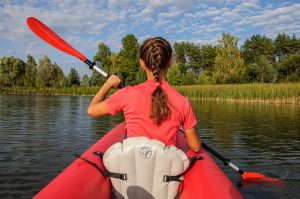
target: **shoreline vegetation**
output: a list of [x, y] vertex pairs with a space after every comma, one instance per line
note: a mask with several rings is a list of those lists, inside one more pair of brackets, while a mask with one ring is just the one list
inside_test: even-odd
[[[200, 100], [223, 101], [229, 102], [252, 103], [259, 103], [282, 104], [293, 104], [300, 105], [300, 83], [291, 83], [269, 84], [261, 84], [255, 83], [253, 84], [234, 84], [212, 85], [202, 85], [180, 86], [173, 86], [176, 90], [188, 98], [192, 100]], [[81, 86], [79, 87], [55, 88], [46, 88], [42, 89], [36, 88], [13, 87], [9, 88], [0, 88], [0, 94], [10, 94], [33, 95], [51, 95], [74, 96], [92, 96], [96, 94], [100, 87], [99, 86], [89, 87], [85, 87]]]
[[[167, 74], [168, 83], [189, 99], [196, 99], [248, 103], [291, 104], [300, 105], [300, 38], [295, 35], [288, 35], [280, 32], [274, 39], [259, 34], [251, 36], [238, 47], [239, 39], [228, 33], [223, 33], [219, 39], [216, 45], [196, 43], [185, 41], [175, 41], [172, 46], [173, 51], [172, 64]], [[0, 58], [0, 94], [58, 95], [94, 96], [106, 79], [94, 70], [90, 75], [84, 74], [80, 75], [76, 69], [72, 67], [69, 74], [65, 74], [60, 66], [45, 55], [36, 62], [34, 56], [28, 55], [26, 61], [12, 56]], [[116, 74], [123, 80], [126, 85], [134, 85], [144, 82], [147, 78], [145, 73], [140, 69], [139, 60], [139, 41], [132, 33], [122, 37], [120, 52], [112, 52], [109, 46], [101, 41], [98, 46], [98, 50], [93, 58], [93, 62], [99, 62], [100, 66], [109, 74]]]

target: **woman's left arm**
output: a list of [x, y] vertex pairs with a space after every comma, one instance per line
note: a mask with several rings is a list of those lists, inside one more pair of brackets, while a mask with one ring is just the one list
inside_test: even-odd
[[89, 106], [87, 110], [88, 115], [95, 117], [99, 117], [104, 115], [109, 114], [109, 110], [104, 101], [106, 96], [108, 92], [111, 88], [117, 88], [121, 81], [119, 77], [115, 75], [113, 75], [109, 77], [109, 78], [105, 83], [94, 97]]

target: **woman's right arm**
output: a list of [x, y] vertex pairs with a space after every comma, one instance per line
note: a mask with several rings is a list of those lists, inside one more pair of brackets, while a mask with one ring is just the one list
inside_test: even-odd
[[94, 97], [89, 106], [87, 110], [88, 115], [95, 117], [99, 117], [110, 113], [107, 107], [104, 102], [106, 95], [111, 88], [117, 88], [121, 81], [119, 77], [115, 75], [113, 75], [109, 77], [109, 78], [105, 83]]
[[195, 127], [188, 129], [184, 129], [184, 130], [186, 137], [188, 145], [190, 148], [191, 149], [196, 152], [200, 151], [202, 142], [197, 133], [197, 131]]

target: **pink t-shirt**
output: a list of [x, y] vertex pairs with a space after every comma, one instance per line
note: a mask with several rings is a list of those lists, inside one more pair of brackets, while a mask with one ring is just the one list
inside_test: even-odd
[[147, 80], [146, 82], [133, 86], [128, 86], [116, 92], [104, 101], [111, 115], [114, 115], [123, 110], [126, 122], [127, 134], [128, 137], [144, 136], [152, 139], [156, 139], [161, 141], [168, 145], [175, 145], [177, 133], [181, 126], [185, 129], [189, 129], [195, 126], [197, 123], [196, 117], [188, 100], [171, 87], [166, 81], [161, 81], [161, 87], [167, 95], [172, 113], [170, 119], [164, 121], [161, 125], [157, 126], [149, 117], [152, 93], [156, 88], [154, 80]]

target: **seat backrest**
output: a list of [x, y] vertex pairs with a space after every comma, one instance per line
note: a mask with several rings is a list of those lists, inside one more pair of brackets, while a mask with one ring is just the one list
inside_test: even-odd
[[126, 198], [161, 199], [173, 199], [177, 194], [180, 182], [176, 181], [171, 181], [167, 182], [163, 180], [165, 175], [172, 176], [176, 176], [181, 174], [189, 167], [189, 160], [184, 152], [174, 146], [166, 146], [161, 141], [150, 139], [143, 137], [134, 137], [123, 140], [123, 143], [120, 142], [113, 145], [105, 152], [103, 159], [104, 165], [109, 172], [118, 173], [123, 173], [127, 175], [127, 180], [123, 180], [111, 178], [112, 184], [117, 198]]

